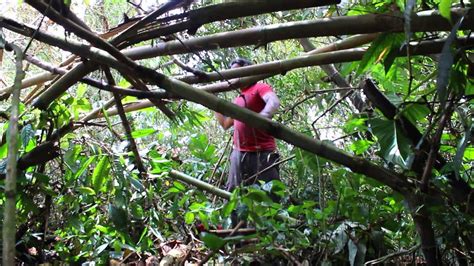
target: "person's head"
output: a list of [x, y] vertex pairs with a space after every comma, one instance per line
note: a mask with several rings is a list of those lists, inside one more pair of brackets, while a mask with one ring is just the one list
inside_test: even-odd
[[252, 62], [250, 60], [243, 58], [237, 58], [231, 61], [230, 68], [236, 68], [246, 66], [252, 65]]

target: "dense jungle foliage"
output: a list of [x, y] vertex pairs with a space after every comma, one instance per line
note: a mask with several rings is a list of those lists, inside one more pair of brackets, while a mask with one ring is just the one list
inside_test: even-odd
[[[473, 192], [474, 132], [474, 54], [472, 1], [436, 0], [407, 0], [351, 1], [238, 17], [226, 16], [194, 28], [135, 42], [112, 43], [120, 49], [173, 42], [182, 43], [186, 51], [137, 59], [136, 63], [175, 79], [218, 73], [229, 68], [230, 61], [237, 57], [248, 58], [256, 64], [293, 59], [301, 65], [279, 71], [269, 70], [264, 81], [274, 88], [282, 103], [273, 120], [311, 138], [317, 144], [295, 144], [286, 140], [297, 139], [295, 134], [277, 141], [281, 181], [236, 189], [228, 199], [173, 177], [172, 170], [224, 189], [228, 171], [232, 131], [223, 131], [214, 118], [213, 105], [189, 99], [184, 95], [162, 99], [175, 116], [171, 119], [152, 104], [140, 106], [147, 99], [101, 90], [81, 80], [83, 76], [122, 88], [135, 88], [123, 71], [79, 51], [73, 60], [67, 60], [75, 50], [49, 43], [38, 34], [33, 36], [11, 29], [20, 27], [12, 22], [22, 23], [65, 40], [93, 43], [43, 16], [32, 3], [49, 3], [67, 20], [68, 12], [52, 5], [63, 1], [17, 1], [1, 0], [0, 29], [0, 99], [0, 173], [0, 205], [5, 206], [9, 147], [12, 137], [8, 132], [14, 102], [7, 91], [18, 74], [13, 44], [24, 51], [23, 70], [27, 73], [24, 81], [42, 75], [47, 77], [22, 88], [19, 102], [16, 189], [16, 227], [2, 230], [15, 232], [16, 263], [28, 265], [41, 263], [91, 265], [167, 265], [209, 263], [324, 265], [369, 265], [378, 264], [403, 265], [469, 265], [474, 263], [474, 196]], [[74, 14], [97, 34], [110, 32], [125, 24], [137, 21], [164, 5], [163, 1], [112, 0], [64, 1], [64, 8]], [[239, 36], [235, 35], [228, 45], [197, 49], [188, 40], [246, 29], [277, 28], [284, 22], [330, 21], [324, 34], [239, 43]], [[198, 1], [173, 1], [183, 4], [141, 27], [136, 35], [185, 21], [181, 14], [213, 5], [223, 5], [238, 1], [202, 0]], [[61, 82], [57, 74], [65, 76], [84, 61], [112, 68], [96, 68], [80, 76], [44, 108], [38, 108], [37, 99]], [[379, 30], [368, 29], [363, 18], [367, 14], [400, 17], [401, 28], [395, 31], [390, 24], [377, 26]], [[360, 33], [373, 36], [356, 46], [331, 47]], [[442, 23], [418, 26], [416, 17], [425, 14], [441, 14]], [[319, 63], [305, 63], [305, 51], [325, 47]], [[249, 223], [234, 235], [230, 218], [233, 211]], [[352, 18], [361, 17], [343, 30], [334, 30], [339, 18]], [[439, 45], [426, 52], [406, 48], [410, 42], [414, 48], [437, 40]], [[239, 94], [235, 89], [215, 94], [220, 98], [230, 102]], [[113, 105], [114, 93], [122, 101], [126, 118]], [[139, 77], [151, 91], [169, 90]], [[64, 72], [49, 73], [31, 58]], [[267, 191], [280, 195], [280, 202], [271, 201]], [[106, 41], [114, 40], [115, 33], [101, 38]], [[193, 87], [206, 86], [204, 78]], [[344, 51], [348, 57], [341, 59], [336, 56]], [[213, 81], [233, 81], [218, 77]]]

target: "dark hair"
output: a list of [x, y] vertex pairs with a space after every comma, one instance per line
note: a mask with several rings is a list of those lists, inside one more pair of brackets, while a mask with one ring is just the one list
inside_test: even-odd
[[232, 61], [230, 65], [231, 66], [235, 64], [237, 64], [241, 66], [248, 66], [253, 64], [250, 60], [243, 58], [237, 58], [233, 60]]

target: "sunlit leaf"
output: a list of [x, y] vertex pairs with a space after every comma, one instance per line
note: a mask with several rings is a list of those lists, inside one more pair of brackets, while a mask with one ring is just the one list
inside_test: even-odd
[[81, 187], [77, 188], [78, 191], [87, 195], [95, 195], [96, 193], [92, 188], [88, 187]]
[[74, 178], [75, 179], [79, 178], [84, 172], [87, 168], [96, 158], [96, 156], [91, 156], [91, 157], [82, 163], [82, 164], [78, 171], [75, 173]]
[[439, 11], [441, 15], [442, 16], [450, 21], [451, 21], [451, 2], [453, 1], [449, 0], [440, 0], [439, 9]]
[[152, 128], [145, 128], [147, 129], [142, 129], [133, 131], [132, 133], [132, 137], [135, 138], [140, 138], [148, 136], [158, 131]]
[[363, 153], [369, 149], [372, 146], [373, 142], [368, 140], [357, 140], [351, 144], [350, 149], [357, 155], [359, 155]]
[[107, 156], [103, 156], [95, 168], [93, 172], [92, 179], [92, 186], [96, 192], [96, 193], [100, 191], [105, 189], [103, 186], [105, 182], [105, 181], [108, 177], [110, 166], [109, 160]]
[[192, 224], [194, 221], [195, 217], [194, 213], [190, 212], [186, 212], [184, 219], [185, 217], [185, 223], [188, 224]]
[[359, 66], [357, 70], [357, 75], [359, 75], [368, 69], [368, 67], [382, 60], [387, 55], [389, 50], [394, 48], [392, 47], [398, 48], [404, 35], [397, 34], [393, 34], [383, 33], [378, 38], [374, 40], [360, 62]]
[[87, 85], [83, 84], [84, 83], [79, 83], [77, 89], [76, 93], [76, 97], [79, 99], [83, 97], [85, 94], [87, 90]]

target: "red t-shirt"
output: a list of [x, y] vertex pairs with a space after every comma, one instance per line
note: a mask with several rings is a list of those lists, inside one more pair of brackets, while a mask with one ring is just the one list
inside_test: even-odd
[[[261, 130], [253, 128], [240, 121], [234, 119], [234, 148], [240, 151], [252, 152], [257, 151], [273, 151], [276, 147], [274, 137]], [[265, 103], [262, 97], [267, 93], [273, 91], [269, 85], [264, 83], [258, 83], [247, 88], [243, 89], [241, 93], [233, 102], [239, 106], [246, 108], [258, 113], [263, 110]]]

